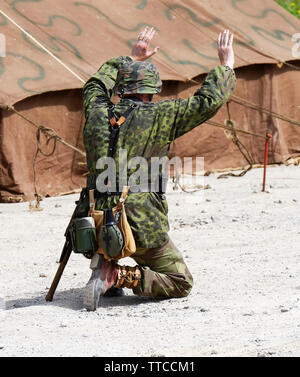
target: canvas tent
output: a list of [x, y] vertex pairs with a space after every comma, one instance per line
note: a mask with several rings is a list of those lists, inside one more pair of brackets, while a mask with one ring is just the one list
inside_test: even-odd
[[[238, 80], [235, 95], [248, 100], [267, 109], [300, 120], [299, 61], [291, 54], [295, 43], [291, 37], [300, 31], [300, 22], [273, 1], [243, 0], [202, 1], [196, 0], [97, 0], [55, 2], [48, 0], [11, 1], [1, 0], [0, 32], [5, 42], [5, 56], [0, 58], [0, 146], [0, 201], [28, 200], [33, 198], [34, 190], [33, 162], [36, 154], [36, 129], [8, 106], [13, 106], [22, 115], [30, 119], [36, 124], [51, 128], [67, 142], [83, 150], [81, 135], [84, 120], [82, 116], [81, 90], [83, 83], [109, 58], [121, 55], [128, 55], [138, 32], [145, 25], [152, 25], [158, 31], [154, 43], [160, 46], [160, 52], [152, 58], [165, 82], [161, 98], [188, 97], [198, 88], [206, 73], [218, 63], [216, 47], [216, 35], [225, 28], [233, 30], [235, 35], [236, 71]], [[54, 195], [84, 186], [86, 169], [83, 156], [58, 142], [52, 156], [38, 155], [36, 163], [37, 183], [40, 195]], [[270, 152], [270, 162], [277, 162], [300, 154], [299, 127], [231, 101], [229, 111], [238, 128], [262, 135], [268, 130], [273, 134]], [[246, 165], [245, 159], [230, 139], [226, 138], [223, 130], [205, 124], [176, 140], [176, 153], [180, 156], [205, 156], [205, 169], [232, 167]], [[264, 140], [253, 136], [240, 135], [242, 140], [257, 163], [262, 163]], [[229, 117], [225, 106], [214, 119], [221, 123]], [[51, 152], [53, 139], [46, 148], [46, 152]], [[27, 34], [33, 36], [40, 44], [35, 43]], [[293, 65], [277, 64], [281, 62], [289, 62]], [[21, 32], [17, 25], [21, 26], [26, 32]]]

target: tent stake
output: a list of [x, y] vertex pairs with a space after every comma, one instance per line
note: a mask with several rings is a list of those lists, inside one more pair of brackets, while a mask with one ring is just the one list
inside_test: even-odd
[[265, 152], [264, 165], [263, 182], [262, 192], [265, 192], [266, 174], [266, 170], [268, 161], [268, 153], [269, 141], [272, 137], [272, 135], [268, 133], [266, 134], [265, 147]]

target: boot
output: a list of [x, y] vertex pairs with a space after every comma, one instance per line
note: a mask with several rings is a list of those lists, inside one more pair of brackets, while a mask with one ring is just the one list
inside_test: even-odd
[[110, 296], [123, 295], [124, 293], [122, 288], [133, 288], [137, 286], [141, 278], [141, 272], [138, 266], [133, 267], [125, 266], [120, 266], [112, 261], [108, 261], [100, 254], [95, 254], [91, 262], [91, 268], [93, 271], [90, 279], [85, 288], [84, 297], [84, 307], [89, 311], [95, 311], [98, 305], [100, 297], [105, 295]]
[[121, 297], [125, 295], [125, 293], [123, 289], [121, 288], [117, 288], [113, 286], [109, 289], [107, 291], [104, 295], [104, 297]]
[[119, 266], [114, 262], [107, 261], [103, 256], [99, 254], [95, 254], [91, 262], [91, 267], [93, 270], [92, 274], [84, 290], [84, 300], [83, 298], [84, 307], [89, 311], [95, 311], [98, 305], [100, 297], [104, 295], [109, 289], [113, 287], [117, 280], [119, 271]]

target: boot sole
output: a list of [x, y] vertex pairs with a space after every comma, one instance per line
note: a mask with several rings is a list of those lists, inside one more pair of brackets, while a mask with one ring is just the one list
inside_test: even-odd
[[85, 307], [87, 311], [95, 311], [97, 308], [99, 301], [100, 295], [96, 292], [98, 291], [99, 292], [97, 288], [97, 279], [93, 281], [89, 283], [88, 283], [84, 289], [83, 303], [84, 309]]

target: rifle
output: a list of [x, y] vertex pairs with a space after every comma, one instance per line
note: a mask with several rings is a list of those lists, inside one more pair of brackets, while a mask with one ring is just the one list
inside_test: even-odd
[[45, 300], [48, 301], [52, 301], [55, 292], [64, 270], [66, 265], [67, 265], [69, 258], [72, 252], [72, 245], [70, 232], [69, 232], [73, 219], [76, 218], [77, 212], [78, 209], [80, 204], [86, 196], [86, 192], [87, 192], [85, 188], [83, 188], [80, 195], [80, 199], [74, 203], [77, 203], [64, 235], [66, 239], [63, 248], [60, 258], [59, 262], [59, 266], [52, 283], [47, 295], [46, 294]]

